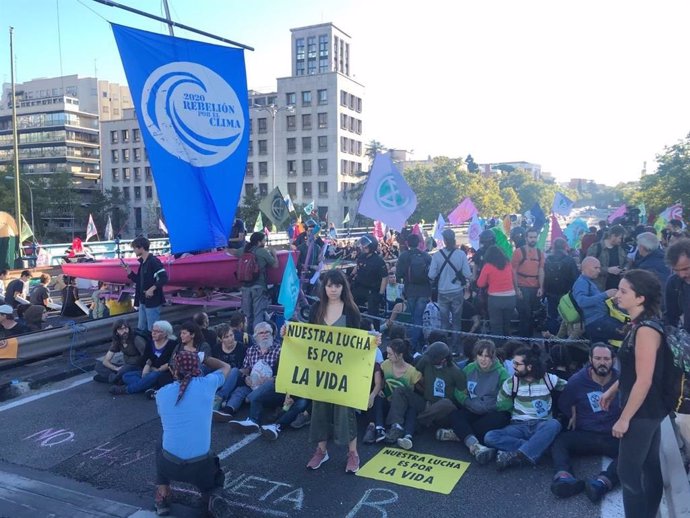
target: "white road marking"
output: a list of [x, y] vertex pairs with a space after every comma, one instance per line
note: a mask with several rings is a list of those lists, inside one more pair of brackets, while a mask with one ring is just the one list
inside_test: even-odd
[[40, 391], [31, 395], [25, 397], [21, 397], [3, 405], [0, 405], [0, 412], [8, 410], [61, 392], [63, 392], [92, 381], [93, 377], [93, 374], [88, 374], [57, 388], [49, 389], [44, 391]]
[[245, 446], [249, 444], [258, 438], [262, 434], [258, 433], [254, 433], [248, 435], [243, 439], [227, 448], [218, 454], [219, 459], [223, 460]]

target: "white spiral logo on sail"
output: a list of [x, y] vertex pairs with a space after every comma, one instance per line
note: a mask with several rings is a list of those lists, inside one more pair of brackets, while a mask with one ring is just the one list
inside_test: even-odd
[[187, 62], [174, 62], [162, 66], [153, 71], [146, 80], [142, 93], [141, 107], [146, 127], [155, 140], [167, 151], [178, 158], [197, 167], [211, 166], [220, 163], [230, 156], [240, 144], [245, 128], [244, 112], [235, 91], [225, 80], [212, 70], [197, 63]]

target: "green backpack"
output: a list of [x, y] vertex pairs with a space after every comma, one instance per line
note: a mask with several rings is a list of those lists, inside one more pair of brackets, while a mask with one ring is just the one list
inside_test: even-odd
[[572, 291], [570, 291], [562, 296], [558, 305], [558, 311], [562, 319], [568, 324], [574, 324], [583, 320], [582, 311], [572, 295]]

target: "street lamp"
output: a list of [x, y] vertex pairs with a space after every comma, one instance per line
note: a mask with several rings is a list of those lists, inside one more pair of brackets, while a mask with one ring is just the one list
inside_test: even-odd
[[[36, 230], [34, 218], [34, 211], [33, 194], [31, 184], [24, 179], [20, 178], [18, 179], [25, 184], [28, 188], [30, 193], [30, 201], [31, 217], [31, 221], [32, 229], [35, 233]], [[16, 178], [9, 176], [5, 176], [5, 180], [15, 180]]]
[[271, 116], [272, 122], [272, 170], [273, 188], [276, 188], [276, 119], [278, 112], [285, 111], [289, 113], [294, 113], [295, 111], [294, 105], [290, 105], [279, 107], [274, 104], [264, 105], [253, 104], [252, 108], [268, 112]]

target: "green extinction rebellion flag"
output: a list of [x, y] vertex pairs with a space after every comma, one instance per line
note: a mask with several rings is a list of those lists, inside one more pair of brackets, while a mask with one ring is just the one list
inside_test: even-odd
[[267, 197], [263, 199], [258, 208], [279, 228], [283, 228], [283, 223], [289, 219], [289, 212], [285, 200], [277, 186]]

